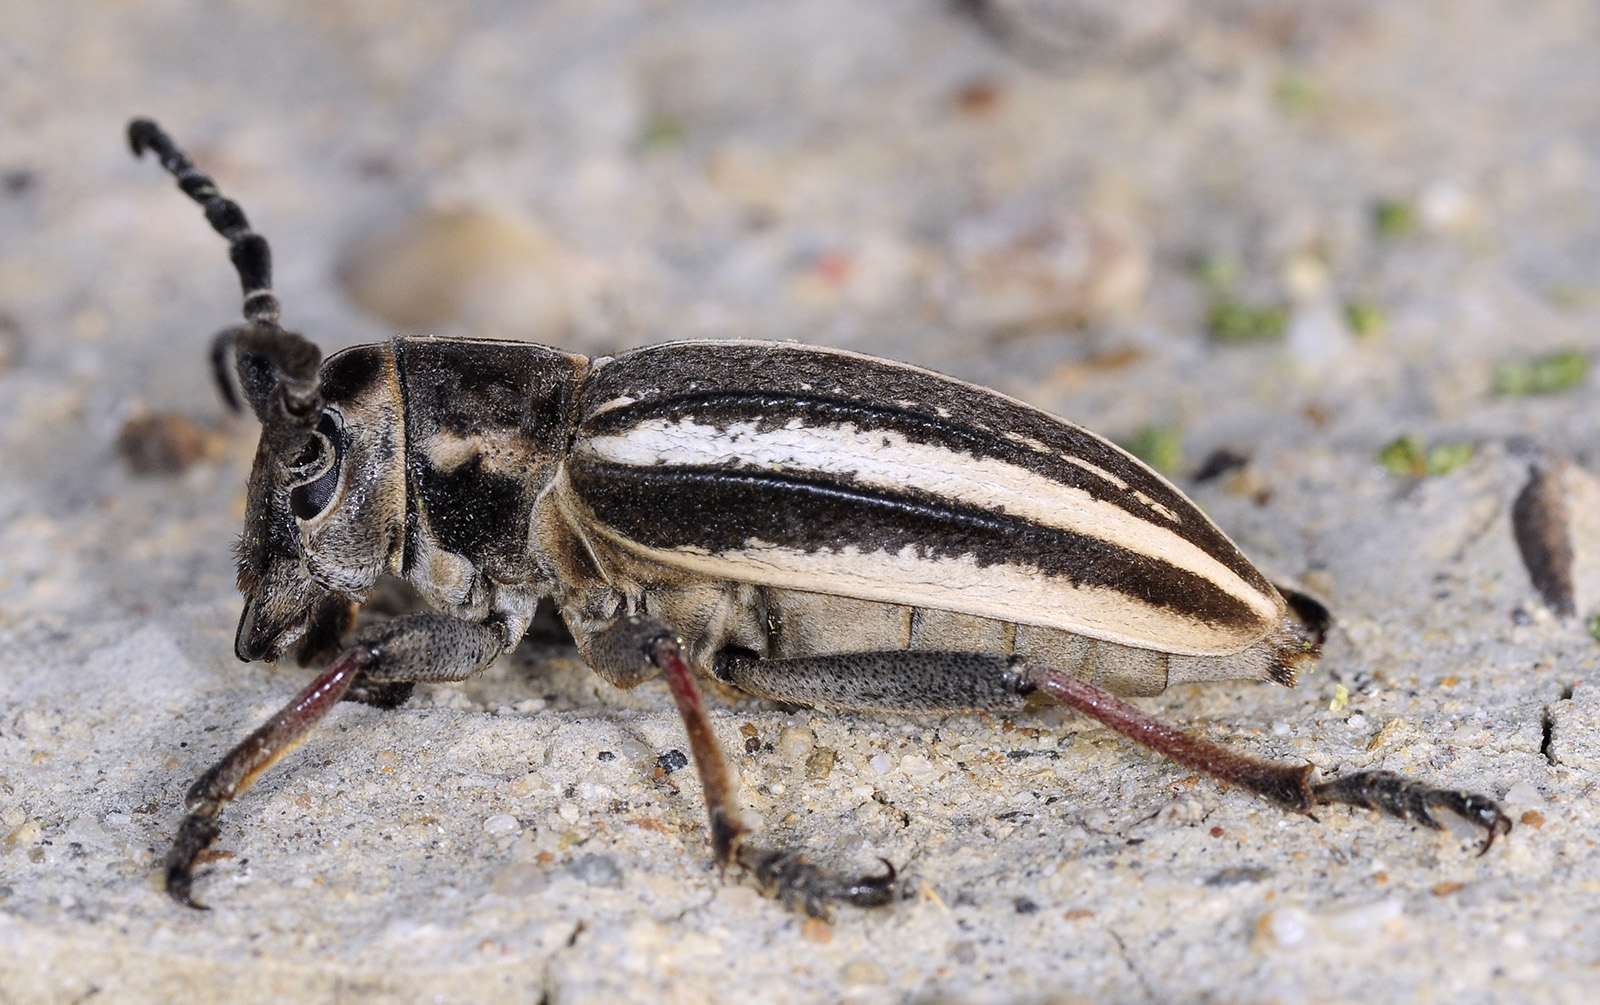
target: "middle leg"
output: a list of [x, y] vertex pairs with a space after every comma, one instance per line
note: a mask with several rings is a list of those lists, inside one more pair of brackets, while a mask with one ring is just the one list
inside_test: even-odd
[[658, 674], [665, 675], [688, 737], [705, 798], [715, 860], [722, 869], [736, 862], [787, 906], [826, 919], [830, 902], [846, 902], [863, 908], [888, 904], [895, 889], [896, 873], [891, 864], [881, 876], [850, 877], [816, 865], [790, 850], [757, 846], [744, 839], [750, 830], [741, 818], [736, 785], [712, 729], [700, 689], [676, 634], [663, 624], [646, 616], [622, 616], [609, 626], [578, 640], [584, 660], [601, 676], [619, 687], [630, 688]]

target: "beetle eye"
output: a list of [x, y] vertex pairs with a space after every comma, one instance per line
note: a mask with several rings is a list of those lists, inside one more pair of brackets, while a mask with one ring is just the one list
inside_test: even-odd
[[342, 431], [331, 415], [325, 414], [302, 452], [288, 468], [292, 479], [290, 493], [290, 507], [295, 516], [302, 520], [308, 520], [319, 514], [331, 501], [338, 482], [342, 449]]

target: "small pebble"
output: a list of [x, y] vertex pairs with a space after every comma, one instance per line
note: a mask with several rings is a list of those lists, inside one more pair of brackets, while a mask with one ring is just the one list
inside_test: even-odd
[[42, 836], [43, 829], [42, 822], [38, 820], [29, 820], [14, 830], [5, 838], [4, 843], [11, 846], [24, 847], [29, 846], [39, 841]]
[[222, 436], [177, 413], [163, 412], [131, 419], [125, 423], [118, 436], [117, 450], [135, 475], [172, 475], [181, 473], [200, 460], [221, 454]]
[[1545, 803], [1545, 799], [1536, 786], [1524, 780], [1512, 785], [1506, 792], [1504, 796], [1504, 802], [1509, 805], [1526, 807], [1531, 806], [1541, 806]]
[[15, 365], [20, 358], [23, 343], [20, 325], [8, 316], [0, 315], [0, 373]]
[[576, 859], [568, 866], [566, 871], [575, 878], [591, 886], [617, 887], [622, 885], [623, 871], [612, 856], [598, 854], [587, 854]]
[[689, 765], [687, 756], [677, 749], [671, 749], [659, 756], [656, 762], [665, 774], [671, 774]]
[[483, 827], [486, 832], [493, 836], [504, 836], [516, 833], [521, 830], [517, 819], [509, 814], [496, 814], [487, 818], [484, 822]]
[[884, 970], [876, 963], [864, 960], [851, 962], [843, 968], [841, 975], [845, 984], [862, 985], [879, 985], [888, 983], [888, 977]]
[[781, 731], [775, 747], [777, 754], [787, 762], [796, 762], [807, 756], [815, 745], [815, 735], [808, 729], [797, 727], [786, 727]]
[[806, 760], [806, 774], [809, 779], [818, 780], [827, 778], [833, 769], [836, 759], [836, 752], [830, 748], [817, 748]]
[[886, 774], [893, 769], [893, 760], [887, 753], [881, 752], [872, 757], [869, 761], [869, 764], [877, 774], [882, 775]]
[[526, 798], [540, 791], [549, 787], [545, 779], [536, 772], [531, 772], [512, 780], [508, 787], [511, 795], [518, 799]]
[[913, 779], [921, 781], [929, 779], [937, 773], [937, 768], [929, 758], [916, 754], [907, 754], [901, 758], [899, 766], [902, 773]]
[[354, 302], [393, 328], [410, 331], [430, 331], [457, 324], [510, 337], [543, 336], [554, 341], [565, 334], [581, 296], [585, 269], [575, 253], [530, 220], [517, 215], [472, 208], [423, 211], [374, 236], [344, 256], [338, 271], [339, 283]]

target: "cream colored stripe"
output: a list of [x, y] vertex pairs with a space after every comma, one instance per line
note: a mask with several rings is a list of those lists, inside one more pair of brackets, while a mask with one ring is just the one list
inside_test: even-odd
[[1239, 652], [1261, 639], [1263, 629], [1219, 626], [1191, 619], [1176, 611], [1136, 602], [1111, 587], [1073, 586], [1058, 578], [1043, 580], [1025, 568], [1001, 564], [980, 566], [970, 558], [926, 558], [910, 546], [897, 553], [860, 551], [854, 548], [810, 552], [758, 542], [738, 551], [709, 554], [699, 549], [659, 549], [646, 547], [606, 533], [633, 553], [670, 566], [725, 579], [888, 603], [907, 604], [1068, 631], [1125, 645], [1185, 655], [1210, 656]]
[[1281, 599], [1266, 594], [1171, 528], [1171, 512], [1161, 505], [1159, 518], [1142, 519], [1113, 504], [1095, 499], [1090, 493], [1001, 460], [957, 453], [937, 445], [914, 443], [895, 431], [858, 429], [853, 423], [824, 427], [806, 426], [796, 418], [782, 428], [759, 430], [754, 422], [734, 423], [721, 428], [685, 420], [651, 419], [629, 428], [628, 432], [580, 441], [577, 449], [604, 461], [645, 468], [660, 465], [722, 467], [796, 473], [815, 472], [852, 477], [860, 485], [883, 490], [916, 489], [964, 505], [997, 511], [1041, 525], [1101, 540], [1200, 576], [1249, 606], [1268, 626], [1281, 616]]

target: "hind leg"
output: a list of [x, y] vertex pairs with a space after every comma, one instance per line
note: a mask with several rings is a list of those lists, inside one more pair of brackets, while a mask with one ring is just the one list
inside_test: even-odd
[[1321, 804], [1344, 803], [1373, 809], [1435, 829], [1442, 827], [1431, 811], [1443, 808], [1484, 829], [1483, 853], [1512, 825], [1493, 799], [1463, 791], [1436, 787], [1382, 771], [1359, 772], [1326, 782], [1312, 782], [1313, 766], [1272, 762], [1244, 755], [1177, 729], [1104, 690], [1061, 670], [1032, 666], [1019, 657], [980, 653], [906, 650], [767, 660], [734, 649], [718, 654], [717, 676], [752, 694], [796, 704], [867, 711], [893, 712], [1016, 711], [1031, 697], [1045, 699], [1083, 713], [1140, 744], [1194, 770], [1248, 790], [1288, 810], [1304, 813]]

